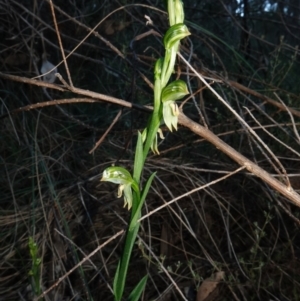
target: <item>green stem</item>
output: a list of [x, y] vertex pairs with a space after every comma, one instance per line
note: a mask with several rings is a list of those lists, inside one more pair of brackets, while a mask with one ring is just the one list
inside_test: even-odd
[[[115, 301], [121, 301], [123, 295], [129, 263], [133, 247], [139, 230], [140, 222], [137, 222], [141, 215], [141, 210], [155, 174], [152, 174], [145, 185], [144, 190], [140, 190], [141, 175], [147, 157], [151, 147], [155, 141], [163, 116], [161, 96], [163, 88], [166, 86], [173, 72], [177, 53], [179, 45], [179, 40], [170, 49], [166, 49], [165, 58], [158, 59], [155, 65], [154, 76], [154, 108], [147, 130], [146, 140], [143, 145], [141, 133], [139, 133], [136, 151], [133, 176], [135, 183], [133, 183], [133, 195], [131, 217], [128, 229], [126, 235], [124, 250], [115, 275], [114, 286]], [[183, 11], [181, 1], [177, 0], [168, 0], [168, 8], [171, 27], [178, 20], [179, 23], [183, 22]], [[143, 287], [138, 285], [138, 291], [142, 291]], [[137, 294], [135, 301], [140, 297]]]
[[115, 276], [116, 278], [114, 284], [115, 299], [116, 301], [120, 301], [123, 295], [128, 268], [130, 259], [132, 252], [133, 247], [136, 240], [137, 234], [139, 229], [140, 223], [137, 223], [135, 227], [131, 230], [128, 228], [126, 236], [125, 244], [122, 256], [120, 260], [118, 270], [116, 275]]
[[163, 88], [166, 86], [174, 70], [175, 60], [176, 62], [177, 53], [179, 45], [179, 42], [178, 42], [170, 49], [166, 49], [166, 54], [163, 66], [162, 77], [161, 81], [162, 87]]

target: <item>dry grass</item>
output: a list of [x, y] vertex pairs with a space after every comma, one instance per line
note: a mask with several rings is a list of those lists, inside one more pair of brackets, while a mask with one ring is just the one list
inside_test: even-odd
[[[62, 277], [65, 278], [45, 296], [45, 300], [113, 300], [111, 287], [116, 266], [122, 250], [122, 235], [111, 241], [67, 277], [66, 273], [98, 247], [127, 226], [128, 212], [122, 208], [122, 200], [116, 198], [116, 186], [99, 182], [103, 169], [118, 160], [121, 165], [131, 168], [137, 129], [144, 128], [148, 113], [136, 110], [123, 109], [122, 115], [104, 141], [91, 156], [89, 152], [110, 124], [120, 108], [114, 105], [99, 102], [94, 104], [73, 104], [62, 106], [63, 112], [55, 106], [8, 115], [0, 120], [1, 197], [0, 206], [0, 300], [33, 300], [31, 280], [28, 274], [32, 263], [27, 242], [30, 235], [38, 245], [41, 262], [41, 285], [43, 290], [48, 289]], [[180, 292], [189, 289], [188, 301], [196, 301], [196, 292], [202, 281], [218, 271], [226, 273], [224, 280], [207, 300], [298, 300], [300, 295], [299, 263], [299, 209], [254, 176], [244, 170], [238, 173], [233, 173], [239, 166], [211, 145], [181, 127], [177, 133], [166, 133], [166, 138], [160, 146], [161, 157], [151, 155], [146, 165], [144, 179], [153, 171], [158, 171], [144, 209], [141, 231], [131, 262], [126, 290], [130, 292], [136, 281], [148, 272], [149, 278], [143, 300], [183, 300]], [[269, 69], [254, 69], [233, 52], [218, 40], [196, 29], [198, 15], [187, 3], [187, 17], [194, 36], [181, 47], [184, 57], [191, 55], [191, 63], [203, 75], [215, 79], [213, 86], [271, 149], [269, 153], [196, 78], [192, 72], [187, 79], [195, 96], [182, 107], [185, 113], [197, 122], [204, 123], [224, 141], [284, 182], [287, 174], [294, 189], [300, 189], [299, 159], [298, 118], [250, 93], [256, 90], [280, 104], [280, 100], [297, 110], [299, 84], [294, 77], [299, 63], [295, 55], [299, 51], [290, 44], [263, 44], [270, 57]], [[134, 37], [149, 30], [145, 25], [144, 15], [150, 15], [157, 30], [163, 33], [168, 24], [165, 15], [154, 7], [154, 2], [145, 1], [150, 7], [134, 5], [121, 8], [130, 1], [86, 1], [55, 2], [59, 7], [55, 11], [63, 46], [74, 86], [109, 95], [144, 105], [152, 103], [152, 91], [143, 78], [152, 81], [153, 63], [161, 49], [160, 38], [152, 35], [134, 43], [134, 51], [128, 47]], [[49, 61], [57, 63], [62, 57], [48, 1], [0, 1], [3, 8], [1, 40], [1, 72], [32, 78], [37, 76], [43, 51], [42, 32]], [[20, 107], [48, 100], [41, 87], [0, 79], [1, 113], [5, 114]], [[120, 9], [96, 30], [101, 36], [92, 34], [86, 39], [89, 29], [115, 9]], [[69, 92], [47, 90], [53, 99], [75, 97]], [[187, 67], [181, 62], [176, 71], [186, 78]], [[68, 79], [68, 72], [63, 63], [57, 68], [64, 78]], [[238, 81], [250, 89], [244, 92], [232, 83]], [[285, 173], [270, 152], [275, 154], [285, 168]], [[262, 126], [251, 115], [245, 106], [249, 109]], [[276, 88], [277, 97], [270, 92]], [[288, 64], [280, 63], [285, 58]]]

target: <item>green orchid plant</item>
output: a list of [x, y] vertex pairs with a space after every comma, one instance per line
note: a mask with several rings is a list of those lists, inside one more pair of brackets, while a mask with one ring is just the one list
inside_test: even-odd
[[28, 274], [32, 278], [32, 282], [31, 280], [33, 291], [35, 296], [39, 296], [41, 292], [40, 277], [40, 272], [41, 258], [38, 257], [38, 248], [37, 244], [32, 237], [29, 237], [28, 245], [32, 262], [32, 266], [31, 269]]
[[[131, 212], [130, 222], [125, 241], [125, 246], [114, 277], [113, 289], [115, 301], [120, 301], [123, 295], [130, 258], [140, 225], [138, 221], [141, 216], [141, 211], [152, 182], [155, 176], [155, 172], [151, 175], [142, 189], [141, 176], [144, 165], [150, 149], [155, 153], [159, 155], [158, 146], [158, 136], [163, 139], [162, 132], [160, 126], [164, 123], [170, 131], [177, 130], [179, 109], [175, 101], [180, 99], [189, 93], [185, 82], [181, 80], [176, 80], [168, 84], [171, 76], [174, 71], [174, 67], [181, 40], [191, 34], [184, 23], [184, 17], [183, 4], [181, 0], [167, 0], [167, 5], [170, 27], [167, 31], [163, 39], [165, 50], [165, 56], [157, 60], [154, 69], [154, 109], [147, 126], [143, 132], [138, 134], [133, 171], [132, 176], [129, 171], [122, 167], [116, 166], [109, 167], [104, 170], [101, 181], [106, 181], [119, 184], [118, 193], [119, 197], [124, 196], [124, 207], [128, 207]], [[128, 300], [133, 301], [137, 301], [140, 297], [145, 287], [147, 280], [147, 275], [140, 280], [129, 296]]]

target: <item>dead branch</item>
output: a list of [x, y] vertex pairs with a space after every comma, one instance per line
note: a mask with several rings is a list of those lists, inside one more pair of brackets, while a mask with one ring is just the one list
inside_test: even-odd
[[[193, 121], [181, 112], [178, 117], [179, 124], [189, 129], [196, 134], [208, 141], [236, 162], [241, 166], [246, 168], [250, 172], [258, 177], [268, 184], [274, 189], [284, 196], [296, 206], [300, 207], [300, 195], [290, 187], [285, 185], [276, 179], [266, 171], [253, 162], [242, 155], [219, 138], [212, 132], [199, 124]], [[57, 90], [64, 91], [68, 90], [76, 94], [81, 95], [119, 105], [124, 107], [141, 109], [149, 112], [152, 108], [130, 103], [124, 100], [98, 93], [69, 86], [58, 73], [57, 75], [64, 85], [64, 87], [53, 84], [49, 84], [39, 81], [16, 76], [8, 75], [0, 72], [0, 77], [34, 85], [43, 86], [49, 88], [53, 88]], [[46, 101], [45, 105], [50, 105], [50, 103]], [[58, 103], [53, 102], [53, 106]], [[43, 107], [39, 103], [39, 107]]]

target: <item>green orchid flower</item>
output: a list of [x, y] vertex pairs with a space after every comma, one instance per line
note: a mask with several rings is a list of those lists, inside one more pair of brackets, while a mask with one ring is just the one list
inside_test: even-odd
[[163, 42], [166, 50], [162, 68], [161, 75], [161, 87], [165, 87], [169, 80], [173, 72], [177, 54], [179, 48], [180, 42], [180, 40], [186, 37], [191, 34], [188, 29], [186, 25], [182, 23], [179, 23], [174, 25], [168, 29], [163, 39]]
[[180, 99], [186, 95], [189, 94], [186, 83], [184, 81], [180, 80], [176, 80], [164, 88], [162, 92], [163, 114], [163, 118], [166, 125], [172, 133], [173, 127], [176, 131], [177, 129], [178, 117], [179, 113], [179, 109], [175, 101]]
[[135, 191], [139, 191], [138, 185], [137, 184], [134, 180], [131, 175], [125, 168], [112, 166], [105, 169], [103, 173], [102, 179], [99, 181], [104, 181], [111, 182], [117, 184], [119, 184], [118, 191], [118, 197], [120, 197], [124, 194], [124, 207], [128, 206], [128, 210], [130, 210], [132, 206], [133, 197], [132, 194], [132, 187]]
[[165, 123], [171, 132], [173, 131], [173, 127], [177, 132], [177, 127], [179, 111], [177, 104], [173, 101], [169, 100], [169, 101], [164, 102], [163, 107], [163, 114]]
[[151, 144], [151, 149], [153, 153], [158, 155], [160, 154], [158, 148], [158, 137], [159, 135], [160, 139], [164, 139], [164, 136], [162, 130], [159, 128], [158, 127], [157, 133], [154, 140], [153, 141], [152, 146]]
[[132, 201], [133, 199], [131, 185], [120, 184], [118, 188], [118, 198], [120, 198], [123, 194], [124, 191], [124, 209], [128, 204], [128, 210], [130, 210], [132, 206]]
[[[178, 23], [170, 27], [167, 31], [163, 39], [164, 45], [166, 50], [170, 49], [173, 47], [178, 45], [179, 41], [188, 36], [191, 34], [188, 29], [186, 25], [182, 23]], [[177, 49], [175, 49], [176, 51], [177, 53]]]
[[175, 24], [182, 23], [184, 19], [184, 13], [183, 4], [181, 0], [170, 0], [165, 2], [167, 2], [168, 13], [169, 15], [169, 20], [170, 26], [174, 25]]
[[[151, 147], [150, 147], [153, 153], [158, 155], [160, 154], [158, 148], [158, 136], [163, 140], [165, 138], [161, 129], [159, 127], [157, 131], [157, 132], [153, 141], [152, 142]], [[146, 127], [142, 133], [142, 140], [144, 143], [147, 137], [147, 129]]]

